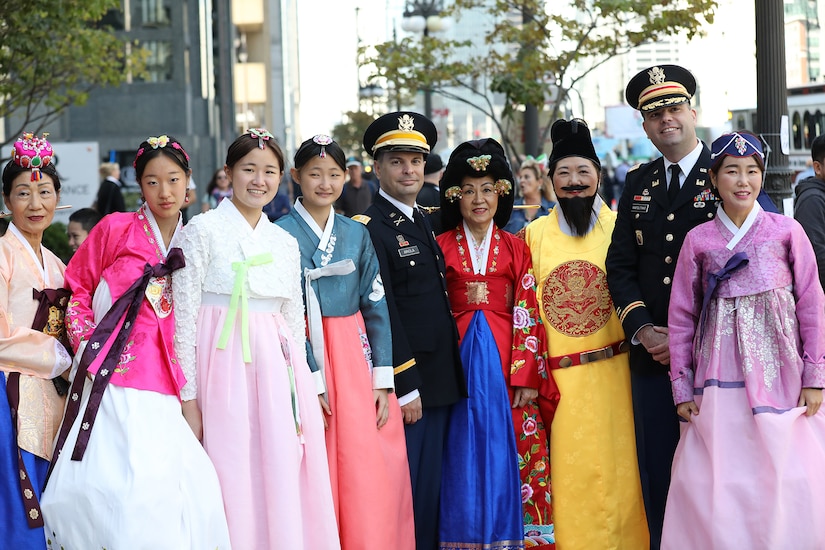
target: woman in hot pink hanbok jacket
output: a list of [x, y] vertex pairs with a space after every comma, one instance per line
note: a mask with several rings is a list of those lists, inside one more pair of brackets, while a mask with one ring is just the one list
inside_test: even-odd
[[674, 400], [684, 424], [674, 460], [665, 516], [662, 549], [702, 548], [707, 550], [736, 548], [825, 549], [825, 467], [825, 410], [820, 408], [825, 377], [825, 302], [812, 247], [801, 226], [791, 218], [763, 211], [757, 202], [764, 166], [760, 141], [753, 134], [737, 133], [724, 135], [713, 143], [711, 178], [722, 199], [717, 218], [690, 231], [682, 247], [674, 278], [669, 313], [671, 372]]

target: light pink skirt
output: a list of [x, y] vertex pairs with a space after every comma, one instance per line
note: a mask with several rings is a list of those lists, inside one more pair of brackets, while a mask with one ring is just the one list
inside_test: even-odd
[[[237, 549], [292, 548], [332, 549], [340, 547], [330, 484], [321, 411], [312, 377], [306, 362], [304, 345], [295, 345], [282, 315], [250, 300], [249, 327], [252, 363], [243, 363], [240, 323], [236, 322], [233, 334], [225, 350], [216, 349], [227, 311], [226, 306], [202, 305], [198, 320], [198, 402], [203, 414], [204, 446], [215, 466], [221, 484], [232, 546]], [[288, 365], [284, 349], [290, 357], [296, 390], [295, 403], [300, 418], [301, 434], [297, 431]]]
[[797, 407], [780, 414], [773, 412], [752, 413], [744, 388], [722, 388], [711, 386], [695, 399], [701, 413], [690, 424], [682, 423], [680, 440], [675, 454], [664, 522], [662, 548], [675, 550], [689, 548], [708, 550], [751, 549], [775, 549], [816, 550], [825, 547], [825, 409], [810, 417], [804, 416], [805, 408]]

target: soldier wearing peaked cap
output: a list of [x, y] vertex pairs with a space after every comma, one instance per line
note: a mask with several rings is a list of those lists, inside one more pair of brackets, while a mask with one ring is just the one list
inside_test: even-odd
[[437, 141], [437, 132], [432, 122], [422, 115], [412, 112], [394, 112], [378, 118], [366, 130], [363, 141], [365, 149], [375, 160], [375, 172], [380, 181], [380, 188], [373, 205], [361, 216], [354, 217], [367, 225], [378, 256], [390, 311], [396, 391], [405, 421], [408, 458], [412, 481], [417, 550], [435, 550], [438, 546], [438, 522], [442, 459], [450, 408], [466, 391], [457, 342], [458, 334], [447, 297], [443, 254], [436, 241], [427, 215], [417, 209], [416, 198], [423, 184], [425, 158]]
[[672, 459], [679, 436], [679, 424], [672, 398], [668, 372], [669, 358], [667, 316], [672, 281], [679, 252], [686, 234], [693, 227], [714, 217], [717, 199], [712, 190], [708, 170], [711, 164], [710, 151], [696, 136], [696, 113], [689, 103], [696, 89], [696, 80], [687, 69], [674, 65], [661, 65], [643, 70], [631, 79], [626, 89], [627, 102], [642, 113], [644, 131], [663, 156], [628, 172], [606, 261], [608, 287], [625, 333], [631, 342], [630, 357], [631, 383], [638, 460], [652, 549], [659, 548]]

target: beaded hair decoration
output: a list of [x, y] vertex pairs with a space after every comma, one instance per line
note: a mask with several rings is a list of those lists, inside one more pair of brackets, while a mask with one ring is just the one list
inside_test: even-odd
[[481, 156], [471, 157], [467, 159], [468, 164], [476, 171], [484, 171], [488, 166], [491, 160], [491, 155], [479, 155]]
[[453, 186], [445, 190], [445, 197], [450, 203], [454, 203], [456, 201], [462, 199], [462, 194], [460, 186]]
[[31, 182], [40, 181], [42, 178], [41, 169], [51, 163], [54, 153], [51, 145], [47, 140], [48, 133], [43, 133], [42, 137], [38, 137], [31, 133], [25, 133], [13, 144], [12, 155], [12, 159], [14, 163], [23, 168], [31, 170]]
[[321, 134], [317, 134], [312, 139], [314, 143], [321, 146], [321, 149], [319, 154], [320, 158], [326, 158], [326, 152], [325, 147], [333, 143], [333, 139], [327, 135]]
[[263, 128], [252, 128], [247, 131], [251, 137], [258, 139], [258, 148], [264, 151], [265, 147], [265, 143], [264, 142], [274, 138], [273, 134], [267, 130]]
[[512, 184], [509, 180], [505, 179], [498, 179], [494, 184], [494, 189], [498, 195], [502, 196], [508, 194], [512, 189]]
[[[170, 139], [167, 135], [163, 135], [156, 137], [149, 137], [145, 140], [154, 151], [160, 148], [165, 148], [167, 145], [181, 152], [188, 163], [190, 161], [190, 157], [179, 143]], [[132, 167], [136, 167], [136, 164], [139, 157], [146, 152], [146, 148], [142, 147], [137, 151]]]

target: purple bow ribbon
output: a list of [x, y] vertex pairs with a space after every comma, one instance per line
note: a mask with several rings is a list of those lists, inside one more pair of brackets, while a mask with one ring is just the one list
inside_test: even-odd
[[707, 277], [708, 285], [704, 295], [703, 303], [700, 318], [700, 342], [704, 336], [705, 321], [708, 305], [716, 290], [719, 282], [730, 279], [731, 275], [738, 270], [748, 265], [749, 261], [746, 252], [738, 252], [730, 258], [722, 269], [716, 272], [708, 272]]
[[100, 366], [94, 380], [89, 400], [82, 421], [72, 456], [72, 460], [79, 461], [83, 458], [103, 395], [131, 333], [149, 282], [154, 277], [162, 277], [170, 274], [185, 265], [183, 252], [178, 248], [174, 248], [169, 251], [165, 262], [153, 266], [147, 263], [142, 276], [121, 296], [117, 299], [95, 329], [86, 347], [77, 370], [69, 395], [69, 400], [64, 419], [57, 441], [49, 473], [56, 463], [69, 432], [79, 413], [82, 391], [88, 368], [98, 355], [118, 325], [121, 318], [125, 319], [113, 343]]

